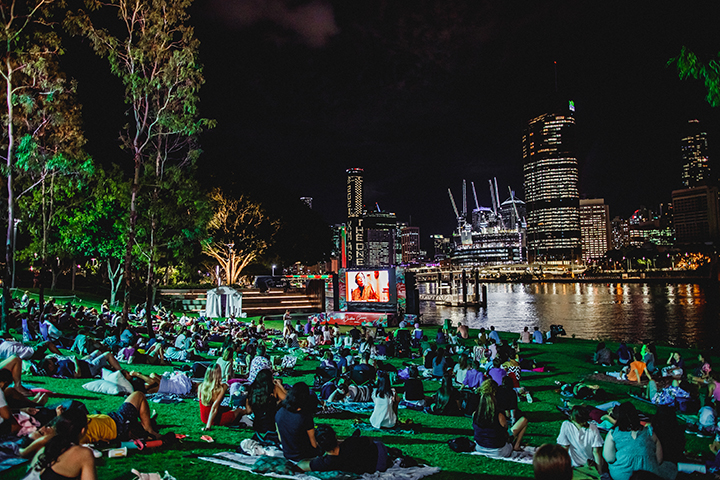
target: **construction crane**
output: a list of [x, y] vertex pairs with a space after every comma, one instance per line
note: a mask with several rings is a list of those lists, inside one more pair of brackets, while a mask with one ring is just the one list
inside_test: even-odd
[[456, 218], [456, 219], [458, 223], [458, 230], [460, 231], [464, 225], [465, 221], [465, 220], [464, 216], [461, 216], [458, 211], [455, 200], [450, 188], [448, 188], [448, 192]]
[[462, 191], [463, 195], [463, 208], [462, 212], [463, 218], [467, 219], [467, 206], [466, 181], [464, 178], [463, 183], [463, 187]]
[[492, 210], [494, 215], [497, 215], [498, 206], [495, 197], [493, 185], [492, 180], [488, 180], [489, 184], [491, 197], [492, 205]]
[[473, 193], [475, 204], [476, 210], [480, 211], [480, 207], [479, 204], [475, 187], [474, 182], [471, 181], [471, 185]]

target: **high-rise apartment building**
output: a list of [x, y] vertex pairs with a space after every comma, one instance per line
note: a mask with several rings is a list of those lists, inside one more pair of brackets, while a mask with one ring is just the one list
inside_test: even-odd
[[579, 259], [581, 238], [579, 211], [578, 175], [578, 164], [574, 146], [574, 136], [575, 120], [573, 116], [574, 105], [571, 101], [567, 107], [557, 109], [556, 113], [546, 113], [529, 121], [523, 135], [523, 164], [525, 197], [527, 213], [527, 247], [529, 262], [565, 263]]
[[363, 169], [359, 168], [352, 168], [347, 170], [346, 169], [347, 179], [347, 214], [348, 218], [353, 218], [360, 217], [363, 212], [363, 198], [364, 194], [363, 183]]
[[364, 198], [363, 179], [363, 169], [359, 168], [346, 169], [347, 179], [347, 229], [346, 233], [347, 237], [346, 250], [348, 266], [363, 266], [367, 264], [365, 258], [365, 232], [363, 226], [363, 202]]
[[672, 191], [673, 219], [677, 244], [683, 244], [715, 243], [720, 239], [720, 210], [717, 187], [701, 186], [693, 188]]
[[604, 199], [581, 199], [579, 203], [580, 213], [580, 222], [582, 238], [581, 247], [583, 260], [588, 263], [597, 261], [603, 257], [611, 247], [611, 231], [609, 211], [609, 206], [604, 204]]
[[681, 152], [683, 165], [682, 176], [682, 183], [684, 187], [689, 188], [707, 184], [710, 180], [710, 169], [708, 155], [707, 133], [702, 129], [698, 120], [690, 120], [688, 123], [688, 131], [681, 141]]
[[402, 259], [402, 263], [407, 264], [416, 263], [420, 256], [420, 232], [419, 227], [405, 226], [401, 231]]
[[364, 265], [376, 267], [396, 265], [396, 232], [397, 221], [395, 213], [383, 212], [369, 212], [364, 215], [365, 249]]

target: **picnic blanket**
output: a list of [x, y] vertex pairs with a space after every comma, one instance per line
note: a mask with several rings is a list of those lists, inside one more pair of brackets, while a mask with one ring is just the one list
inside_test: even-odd
[[609, 383], [613, 383], [621, 385], [628, 385], [632, 386], [643, 387], [647, 385], [647, 380], [644, 380], [640, 383], [634, 381], [622, 380], [606, 374], [604, 373], [593, 373], [584, 378], [586, 380], [601, 381]]
[[[377, 472], [370, 474], [365, 474], [358, 477], [364, 480], [418, 480], [422, 478], [440, 472], [440, 467], [421, 466], [404, 468], [398, 466], [394, 466], [383, 472]], [[221, 452], [209, 457], [198, 457], [202, 460], [226, 466], [238, 470], [254, 473], [252, 470], [254, 464], [260, 457], [249, 456], [231, 452]], [[262, 475], [278, 478], [285, 478], [299, 480], [317, 480], [317, 477], [313, 476], [308, 473], [299, 473], [292, 475], [269, 473], [263, 473]]]
[[[523, 450], [519, 451], [513, 451], [510, 457], [486, 457], [489, 458], [526, 464], [532, 464], [535, 451], [536, 451], [537, 447], [526, 446]], [[477, 455], [486, 456], [482, 452], [473, 451], [471, 452], [463, 452], [473, 455]]]

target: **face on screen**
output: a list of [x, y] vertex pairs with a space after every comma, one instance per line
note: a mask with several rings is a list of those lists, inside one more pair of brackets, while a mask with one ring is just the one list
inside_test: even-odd
[[353, 302], [389, 302], [389, 275], [387, 271], [357, 271], [355, 272], [346, 272], [347, 300]]

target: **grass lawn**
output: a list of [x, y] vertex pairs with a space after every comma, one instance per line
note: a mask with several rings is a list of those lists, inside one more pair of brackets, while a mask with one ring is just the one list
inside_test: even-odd
[[[127, 458], [108, 459], [106, 455], [97, 461], [98, 478], [104, 480], [136, 478], [129, 471], [134, 468], [142, 472], [162, 472], [167, 470], [179, 480], [200, 480], [234, 478], [260, 478], [252, 474], [241, 472], [197, 459], [198, 454], [204, 456], [235, 449], [240, 441], [251, 436], [251, 430], [232, 430], [226, 427], [214, 427], [209, 433], [215, 441], [210, 443], [203, 442], [198, 401], [186, 400], [182, 403], [173, 405], [150, 404], [159, 413], [158, 423], [161, 434], [170, 431], [189, 436], [175, 447], [141, 451], [131, 450]], [[447, 445], [449, 439], [459, 436], [472, 436], [471, 418], [437, 416], [401, 409], [399, 413], [400, 420], [411, 419], [422, 427], [417, 435], [378, 434], [364, 431], [364, 435], [376, 435], [389, 445], [395, 446], [424, 463], [442, 468], [442, 472], [433, 476], [434, 480], [525, 478], [533, 478], [532, 466], [451, 452]], [[520, 407], [530, 422], [525, 439], [526, 445], [537, 446], [546, 443], [554, 443], [564, 417], [555, 407], [563, 402], [554, 380], [576, 381], [598, 370], [607, 370], [589, 363], [597, 342], [576, 339], [562, 338], [553, 345], [524, 345], [521, 354], [549, 367], [549, 373], [523, 373], [522, 384], [531, 391], [534, 403], [521, 402]], [[41, 377], [28, 377], [27, 382], [62, 394], [73, 395], [85, 402], [91, 412], [105, 413], [116, 409], [125, 399], [87, 392], [81, 385], [89, 380], [72, 380]], [[316, 417], [316, 423], [332, 424], [341, 439], [352, 434], [354, 422], [358, 420], [367, 422], [369, 415], [343, 413], [328, 417]], [[288, 385], [302, 380], [311, 385], [318, 360], [299, 361], [293, 376], [281, 378]], [[640, 388], [604, 383], [602, 387], [620, 402], [629, 399], [627, 392], [639, 393]], [[688, 451], [695, 455], [706, 451], [710, 440], [687, 435]], [[134, 365], [127, 368], [146, 373], [167, 371], [170, 367]], [[2, 480], [20, 479], [25, 473], [24, 465], [4, 473]], [[668, 359], [672, 348], [658, 346], [658, 364]], [[680, 350], [688, 364], [694, 365], [697, 351]], [[654, 414], [654, 407], [641, 402], [634, 402], [641, 411]], [[440, 382], [425, 381], [426, 392], [436, 391]], [[281, 322], [270, 321], [268, 327], [280, 328]], [[517, 334], [501, 334], [502, 338], [515, 339]], [[394, 359], [389, 362], [400, 367], [402, 360]], [[614, 351], [618, 344], [607, 344]]]

